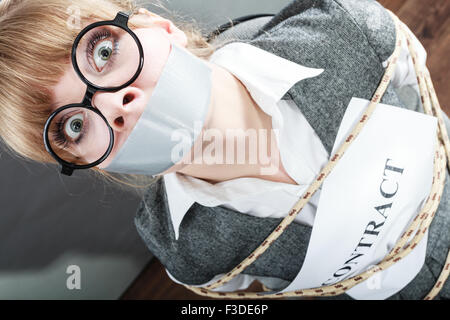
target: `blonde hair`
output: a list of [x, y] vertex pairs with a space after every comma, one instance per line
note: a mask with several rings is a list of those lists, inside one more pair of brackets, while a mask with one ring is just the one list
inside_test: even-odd
[[[49, 89], [57, 83], [64, 73], [70, 61], [69, 57], [74, 39], [80, 30], [67, 27], [75, 8], [80, 14], [81, 25], [90, 20], [112, 20], [119, 10], [136, 13], [139, 7], [135, 1], [97, 0], [1, 0], [0, 5], [0, 135], [8, 152], [24, 160], [31, 160], [43, 163], [57, 163], [45, 150], [42, 134], [46, 120], [51, 112], [51, 94]], [[185, 21], [175, 24], [186, 33], [188, 40], [187, 49], [200, 58], [208, 58], [219, 45], [210, 45], [202, 35], [202, 31], [195, 22], [190, 23]], [[146, 187], [155, 180], [145, 176], [129, 175], [113, 175], [93, 167], [94, 172], [107, 179], [133, 187]], [[153, 4], [169, 12], [158, 2]], [[139, 26], [133, 25], [130, 19], [129, 27], [133, 28]], [[135, 184], [146, 181], [146, 185]]]

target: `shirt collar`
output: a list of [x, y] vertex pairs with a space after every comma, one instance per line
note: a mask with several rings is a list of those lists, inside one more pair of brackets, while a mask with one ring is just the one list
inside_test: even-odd
[[[264, 112], [282, 121], [280, 112], [275, 107], [276, 103], [282, 98], [291, 87], [301, 80], [317, 76], [325, 70], [306, 67], [295, 63], [259, 48], [243, 42], [234, 42], [224, 46], [212, 54], [209, 61], [226, 69], [234, 75], [244, 84], [254, 100]], [[179, 227], [186, 213], [195, 201], [208, 206], [216, 206], [227, 202], [227, 193], [217, 191], [231, 186], [238, 187], [246, 179], [255, 179], [253, 178], [241, 178], [214, 185], [203, 180], [177, 173], [164, 174], [164, 179], [170, 213], [176, 240], [179, 235]], [[262, 192], [266, 189], [274, 186], [274, 182], [261, 180], [256, 192]], [[244, 193], [248, 196], [248, 190]]]
[[239, 42], [234, 42], [228, 44], [216, 51], [212, 54], [209, 61], [221, 66], [233, 74], [245, 85], [255, 102], [266, 112], [266, 106], [271, 106], [280, 100], [290, 89], [293, 85], [302, 80], [320, 75], [325, 69], [310, 68], [303, 66], [247, 43]]

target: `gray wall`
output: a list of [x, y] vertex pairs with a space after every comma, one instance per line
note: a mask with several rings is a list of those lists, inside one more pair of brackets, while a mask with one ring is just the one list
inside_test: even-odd
[[[160, 1], [166, 8], [189, 19], [194, 19], [198, 22], [200, 26], [206, 30], [212, 29], [218, 25], [225, 23], [230, 19], [236, 18], [241, 16], [253, 14], [268, 13], [276, 14], [279, 10], [292, 1], [288, 0], [221, 0], [167, 0], [165, 1]], [[165, 12], [155, 5], [145, 5], [149, 10], [156, 13], [161, 14]], [[144, 1], [140, 3], [155, 3], [155, 1]]]
[[[133, 216], [139, 203], [138, 195], [120, 190], [109, 183], [93, 178], [91, 174], [77, 172], [71, 178], [61, 176], [55, 167], [20, 161], [1, 151], [0, 166], [1, 170], [0, 193], [1, 212], [0, 217], [0, 299], [76, 299], [80, 298], [113, 299], [118, 298], [152, 256], [136, 233], [133, 221]], [[78, 265], [81, 270], [81, 290], [68, 290], [66, 286], [66, 270], [69, 265]]]
[[[0, 299], [116, 299], [121, 295], [152, 257], [135, 230], [133, 218], [140, 199], [137, 194], [127, 193], [84, 172], [76, 172], [73, 177], [68, 178], [60, 175], [55, 166], [25, 162], [11, 157], [0, 147]], [[178, 14], [195, 19], [205, 31], [209, 30], [234, 18], [249, 14], [262, 13], [275, 13], [291, 1], [243, 0], [188, 0], [162, 1], [169, 10], [173, 10]], [[81, 290], [67, 290], [66, 281], [69, 276], [66, 272], [68, 265], [78, 265], [81, 270]], [[157, 13], [164, 14], [156, 7], [150, 4], [149, 9]]]

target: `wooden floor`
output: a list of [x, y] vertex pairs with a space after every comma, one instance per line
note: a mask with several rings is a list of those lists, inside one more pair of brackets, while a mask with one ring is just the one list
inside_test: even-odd
[[[430, 72], [437, 95], [442, 109], [450, 116], [450, 79], [448, 78], [450, 70], [450, 0], [378, 0], [382, 5], [396, 14], [411, 30], [423, 44], [427, 52], [427, 66]], [[204, 297], [198, 296], [182, 286], [174, 283], [167, 275], [162, 265], [154, 258], [141, 274], [122, 296], [121, 299], [207, 299]], [[258, 283], [254, 283], [249, 289], [251, 291], [261, 291], [261, 287]]]

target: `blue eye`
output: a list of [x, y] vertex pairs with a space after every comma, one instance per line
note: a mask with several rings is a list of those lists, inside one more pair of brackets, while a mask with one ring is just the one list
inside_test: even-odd
[[100, 43], [99, 43], [94, 50], [92, 59], [94, 63], [94, 67], [98, 70], [97, 71], [101, 72], [105, 66], [109, 61], [111, 59], [113, 52], [113, 43], [110, 41], [104, 41]]
[[97, 72], [102, 72], [107, 65], [113, 63], [113, 57], [118, 54], [118, 41], [115, 40], [109, 30], [105, 29], [104, 30], [100, 30], [92, 34], [92, 35], [88, 41], [88, 44], [86, 49], [86, 53], [89, 65]]
[[72, 116], [68, 115], [63, 116], [60, 120], [57, 121], [55, 130], [52, 133], [56, 144], [60, 149], [65, 149], [73, 144], [77, 145], [81, 143], [83, 139], [85, 132], [87, 132], [87, 120], [85, 118], [83, 113], [78, 113]]
[[66, 122], [64, 130], [67, 136], [69, 136], [71, 139], [76, 140], [81, 134], [83, 130], [83, 128], [84, 118], [82, 114], [78, 114], [74, 116], [73, 116], [69, 119]]

